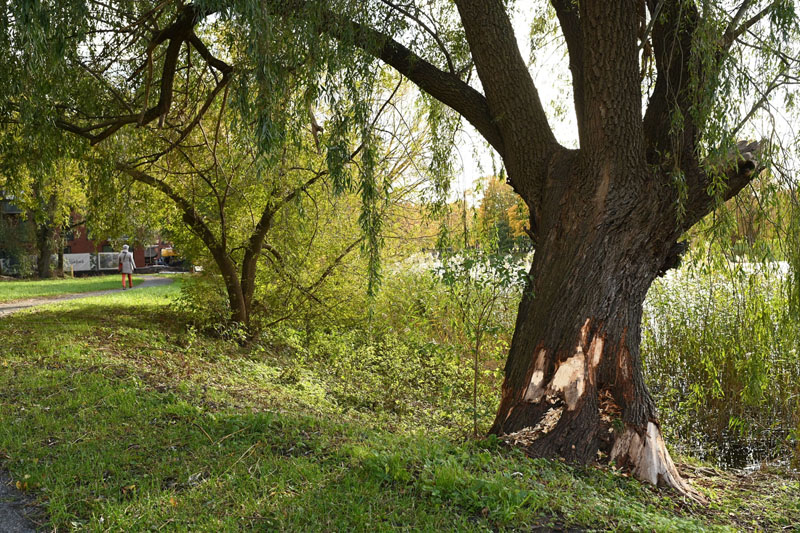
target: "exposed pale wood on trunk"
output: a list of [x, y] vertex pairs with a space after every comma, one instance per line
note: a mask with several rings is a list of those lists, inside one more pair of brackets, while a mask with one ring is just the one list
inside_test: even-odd
[[630, 466], [632, 473], [636, 478], [658, 486], [667, 486], [676, 488], [699, 503], [707, 503], [707, 499], [686, 482], [680, 475], [667, 449], [659, 428], [654, 422], [648, 422], [646, 431], [642, 433], [639, 428], [627, 427], [621, 436], [617, 437], [609, 458], [618, 465], [623, 467]]

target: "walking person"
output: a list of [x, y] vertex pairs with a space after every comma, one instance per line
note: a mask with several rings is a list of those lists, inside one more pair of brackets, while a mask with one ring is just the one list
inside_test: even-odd
[[126, 290], [125, 278], [127, 274], [128, 288], [132, 288], [132, 279], [131, 275], [136, 267], [134, 259], [133, 253], [129, 251], [129, 245], [123, 245], [122, 251], [119, 255], [119, 270], [122, 274], [122, 289]]

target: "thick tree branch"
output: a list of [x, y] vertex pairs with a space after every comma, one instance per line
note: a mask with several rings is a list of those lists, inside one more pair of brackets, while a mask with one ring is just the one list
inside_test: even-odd
[[491, 114], [495, 119], [506, 151], [502, 154], [511, 185], [525, 199], [535, 219], [538, 219], [543, 189], [549, 163], [555, 152], [561, 149], [550, 127], [538, 93], [518, 46], [513, 28], [504, 4], [501, 0], [457, 0], [456, 3], [477, 71], [484, 89]]
[[[321, 31], [339, 40], [350, 43], [390, 65], [436, 99], [452, 108], [470, 122], [501, 155], [505, 152], [502, 138], [483, 95], [453, 74], [442, 71], [384, 33], [354, 21], [328, 10], [323, 10], [321, 20], [316, 21]], [[141, 113], [133, 113], [121, 116], [105, 125], [101, 133], [91, 133], [100, 127], [96, 124], [84, 127], [64, 121], [58, 121], [61, 128], [89, 139], [92, 144], [96, 144], [107, 138], [124, 126], [133, 123], [146, 124], [165, 114], [171, 105], [174, 79], [178, 56], [182, 44], [187, 41], [194, 46], [210, 66], [223, 73], [223, 81], [219, 83], [210, 96], [214, 97], [227, 82], [228, 65], [212, 56], [206, 47], [193, 33], [193, 28], [199, 19], [212, 13], [200, 11], [192, 4], [183, 7], [174, 23], [157, 33], [153, 38], [148, 49], [169, 41], [162, 71], [159, 100], [157, 104]], [[271, 2], [271, 7], [277, 16], [290, 16], [299, 13], [308, 3], [304, 0], [287, 2]]]
[[753, 3], [753, 0], [745, 0], [742, 4], [737, 12], [734, 16], [723, 35], [723, 42], [722, 47], [723, 51], [727, 51], [735, 41], [739, 37], [765, 17], [775, 6], [778, 2], [773, 2], [769, 4], [760, 11], [740, 25], [739, 24], [741, 20]]
[[126, 174], [136, 181], [152, 187], [160, 191], [170, 198], [181, 211], [183, 220], [202, 240], [209, 248], [213, 252], [224, 251], [216, 238], [201, 216], [188, 201], [184, 198], [167, 183], [147, 173], [123, 163], [116, 163], [116, 169]]
[[328, 11], [321, 31], [346, 42], [352, 40], [355, 45], [391, 66], [421, 89], [457, 112], [472, 124], [502, 156], [505, 152], [506, 147], [485, 97], [455, 75], [442, 71], [387, 35], [374, 29], [347, 19]]
[[[692, 72], [690, 57], [694, 33], [700, 23], [700, 16], [694, 2], [666, 2], [661, 14], [657, 16], [659, 7], [665, 0], [646, 0], [652, 17], [656, 20], [653, 35], [657, 72], [656, 84], [644, 118], [645, 130], [647, 137], [649, 159], [651, 163], [663, 163], [657, 160], [660, 154], [670, 153], [681, 170], [688, 170], [690, 174], [695, 174], [700, 165], [694, 154], [702, 125], [695, 124], [692, 118], [689, 83], [701, 75], [712, 78], [716, 72]], [[751, 17], [745, 20], [746, 12], [755, 5], [753, 0], [743, 0], [720, 37], [720, 44], [715, 60], [715, 65], [721, 65], [735, 40], [770, 13], [776, 2], [772, 2]], [[671, 122], [673, 114], [679, 114], [683, 125], [682, 131], [671, 136]], [[711, 84], [713, 80], [695, 82], [699, 86]]]
[[420, 17], [401, 6], [388, 0], [380, 0], [381, 2], [402, 14], [409, 19], [413, 21], [436, 42], [437, 46], [444, 56], [448, 66], [448, 72], [451, 74], [457, 74], [450, 54], [438, 33], [422, 20]]
[[724, 33], [724, 43], [732, 43], [739, 23], [755, 0], [744, 0], [728, 25]]
[[216, 84], [206, 97], [204, 102], [192, 120], [179, 133], [178, 137], [174, 140], [169, 142], [168, 147], [157, 153], [148, 156], [149, 161], [155, 161], [173, 149], [186, 139], [193, 130], [200, 122], [213, 103], [220, 91], [226, 88], [232, 78], [233, 68], [210, 54], [202, 41], [193, 33], [188, 37], [188, 42], [192, 44], [205, 60], [217, 70], [222, 73], [222, 77]]
[[584, 88], [583, 75], [584, 62], [583, 39], [577, 3], [572, 0], [550, 0], [555, 10], [566, 42], [569, 56], [569, 66], [572, 76], [572, 83], [576, 116], [579, 130], [583, 128], [584, 114]]
[[[694, 155], [698, 132], [691, 118], [691, 106], [689, 84], [692, 78], [690, 57], [693, 35], [699, 20], [699, 14], [693, 2], [667, 2], [660, 6], [660, 0], [647, 0], [648, 10], [656, 22], [653, 27], [653, 43], [657, 75], [655, 85], [643, 120], [649, 160], [651, 164], [663, 165], [662, 157], [667, 153], [678, 159], [679, 166], [684, 169], [700, 166]], [[679, 113], [683, 120], [683, 130], [676, 133], [671, 126], [673, 113]]]
[[[735, 196], [754, 179], [756, 178], [763, 168], [759, 162], [759, 153], [762, 148], [762, 143], [758, 141], [753, 142], [741, 141], [726, 159], [715, 164], [709, 172], [703, 173], [700, 178], [693, 180], [694, 185], [690, 187], [687, 201], [685, 217], [681, 224], [681, 231], [687, 230], [712, 211], [719, 201], [726, 201]], [[727, 188], [718, 196], [708, 194], [715, 173], [724, 175]]]
[[[503, 140], [484, 96], [459, 78], [456, 74], [447, 73], [439, 69], [384, 33], [329, 10], [315, 6], [314, 11], [320, 15], [319, 19], [311, 21], [316, 24], [320, 31], [334, 38], [357, 47], [390, 65], [430, 95], [453, 109], [470, 122], [501, 155], [505, 152]], [[278, 1], [272, 0], [266, 3], [273, 14], [279, 17], [295, 16], [302, 13], [309, 3], [307, 0]], [[185, 9], [194, 14], [194, 21], [201, 15], [193, 6], [189, 5]], [[211, 12], [205, 12], [201, 16], [208, 16]]]
[[[586, 108], [584, 126], [580, 131], [581, 149], [590, 165], [597, 168], [601, 165], [612, 165], [630, 176], [645, 167], [645, 157], [641, 113], [641, 93], [638, 64], [638, 42], [639, 17], [633, 1], [605, 2], [597, 0], [585, 0], [580, 3], [580, 12], [582, 36], [587, 45], [584, 51], [584, 99], [592, 104]], [[609, 33], [615, 37], [608, 38]]]
[[[126, 125], [135, 123], [141, 126], [165, 115], [172, 105], [175, 77], [180, 51], [184, 42], [192, 44], [209, 65], [224, 75], [212, 91], [196, 117], [181, 134], [181, 140], [187, 136], [189, 132], [198, 122], [220, 90], [229, 82], [231, 67], [213, 56], [207, 48], [193, 32], [194, 25], [207, 13], [201, 13], [192, 5], [187, 5], [181, 9], [176, 19], [172, 24], [155, 34], [148, 46], [146, 52], [147, 57], [144, 66], [149, 71], [152, 67], [152, 52], [161, 44], [168, 42], [162, 69], [158, 102], [151, 107], [147, 107], [150, 88], [151, 75], [146, 76], [144, 108], [141, 112], [122, 115], [111, 120], [83, 127], [61, 120], [56, 123], [60, 128], [88, 139], [93, 146], [109, 137]], [[99, 129], [103, 130], [98, 133], [91, 133]]]

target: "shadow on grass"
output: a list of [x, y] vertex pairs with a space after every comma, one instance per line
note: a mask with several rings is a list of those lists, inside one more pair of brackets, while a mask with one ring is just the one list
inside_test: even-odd
[[[236, 348], [204, 338], [198, 347], [182, 337], [185, 328], [178, 314], [143, 292], [141, 299], [116, 295], [90, 302], [71, 302], [30, 314], [14, 315], [0, 321], [4, 349], [0, 356], [0, 463], [44, 505], [54, 530], [131, 531], [158, 529], [185, 531], [281, 530], [364, 531], [403, 529], [436, 531], [516, 528], [546, 531], [549, 527], [635, 530], [643, 526], [660, 531], [697, 531], [703, 526], [660, 494], [624, 478], [594, 469], [576, 469], [554, 461], [531, 460], [492, 441], [455, 443], [425, 435], [397, 435], [337, 418], [298, 415], [288, 403], [266, 412], [253, 396], [237, 410], [228, 403], [215, 403], [216, 374], [237, 371], [246, 364], [231, 358]], [[262, 380], [259, 387], [275, 386]]]
[[115, 328], [121, 331], [126, 329], [140, 331], [146, 336], [153, 332], [162, 332], [166, 334], [177, 334], [184, 330], [186, 325], [178, 313], [161, 303], [126, 302], [122, 297], [115, 295], [87, 300], [66, 301], [16, 313], [0, 319], [0, 332], [4, 332], [7, 340], [20, 344], [32, 340], [46, 342], [52, 339], [52, 335], [69, 338], [74, 341], [74, 336], [94, 328]]
[[169, 524], [179, 529], [218, 530], [249, 528], [341, 527], [367, 529], [388, 517], [407, 525], [415, 523], [425, 527], [453, 525], [452, 513], [419, 511], [415, 494], [401, 491], [389, 498], [384, 492], [385, 475], [377, 476], [375, 466], [350, 453], [350, 444], [364, 437], [349, 428], [311, 418], [264, 412], [210, 412], [175, 395], [147, 390], [131, 375], [121, 379], [69, 365], [59, 368], [41, 368], [19, 365], [14, 372], [16, 378], [1, 384], [9, 391], [2, 403], [2, 415], [9, 422], [0, 429], [0, 447], [7, 457], [6, 465], [16, 480], [23, 480], [45, 505], [53, 527], [60, 529], [74, 527], [131, 531]]

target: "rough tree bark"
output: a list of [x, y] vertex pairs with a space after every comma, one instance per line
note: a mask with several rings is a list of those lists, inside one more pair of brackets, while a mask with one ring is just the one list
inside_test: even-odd
[[[620, 464], [629, 466], [636, 477], [655, 484], [664, 483], [689, 494], [693, 493], [677, 472], [661, 439], [656, 408], [644, 383], [639, 349], [642, 308], [647, 289], [659, 273], [678, 235], [675, 225], [669, 223], [671, 212], [669, 201], [652, 202], [647, 198], [664, 198], [664, 190], [652, 180], [632, 180], [629, 173], [606, 166], [587, 165], [585, 159], [575, 152], [566, 152], [552, 168], [543, 205], [537, 248], [530, 274], [531, 281], [521, 302], [506, 368], [501, 404], [491, 431], [524, 448], [533, 456], [558, 457], [585, 463], [596, 459], [599, 450]], [[612, 185], [625, 177], [629, 183], [624, 187]]]
[[[52, 255], [55, 253], [57, 229], [55, 221], [55, 214], [57, 210], [58, 197], [55, 193], [51, 193], [46, 196], [46, 201], [41, 202], [41, 219], [36, 225], [37, 269], [37, 274], [40, 279], [48, 279], [54, 276], [52, 265]], [[34, 193], [37, 197], [41, 197], [42, 191], [39, 184], [34, 184]], [[36, 220], [35, 215], [32, 219]]]

